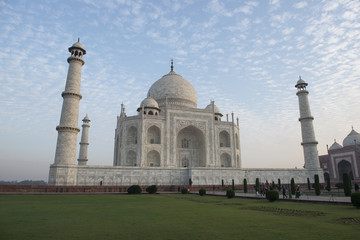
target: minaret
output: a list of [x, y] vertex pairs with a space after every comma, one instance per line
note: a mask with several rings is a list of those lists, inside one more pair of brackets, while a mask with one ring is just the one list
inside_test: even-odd
[[65, 88], [65, 92], [62, 92], [63, 102], [59, 126], [55, 127], [58, 132], [58, 136], [55, 156], [54, 165], [63, 166], [76, 165], [76, 157], [77, 135], [80, 130], [78, 126], [79, 102], [83, 96], [80, 93], [81, 73], [81, 69], [85, 62], [82, 57], [87, 53], [86, 52], [79, 40], [68, 49], [71, 55], [67, 60], [69, 64], [69, 66]]
[[82, 121], [83, 121], [82, 129], [82, 133], [80, 145], [79, 156], [78, 161], [78, 165], [87, 165], [88, 157], [88, 144], [89, 146], [88, 137], [90, 125], [89, 124], [90, 120], [87, 114]]
[[318, 142], [316, 141], [315, 136], [313, 125], [313, 121], [314, 119], [311, 115], [311, 113], [308, 98], [308, 93], [309, 93], [306, 89], [307, 84], [300, 76], [297, 83], [295, 86], [298, 90], [297, 95], [299, 100], [299, 104], [300, 116], [299, 120], [301, 124], [302, 137], [302, 141], [301, 145], [303, 146], [305, 165], [305, 169], [319, 169], [320, 167], [317, 146]]

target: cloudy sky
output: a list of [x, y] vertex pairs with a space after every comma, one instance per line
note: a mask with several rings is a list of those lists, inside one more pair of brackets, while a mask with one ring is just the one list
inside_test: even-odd
[[282, 0], [258, 1], [218, 0], [140, 1], [136, 0], [100, 1], [94, 0], [62, 1], [36, 1], [0, 0], [0, 180], [47, 179], [49, 166], [53, 163], [57, 136], [55, 128], [59, 123], [62, 100], [61, 93], [64, 89], [68, 66], [66, 59], [69, 55], [67, 49], [79, 38], [87, 52], [83, 69], [81, 92], [83, 97], [80, 103], [80, 121], [87, 113], [91, 119], [89, 157], [89, 165], [112, 165], [114, 132], [117, 116], [120, 112], [121, 103], [125, 103], [127, 115], [133, 115], [152, 84], [170, 71], [170, 58], [174, 59], [175, 71], [194, 85], [198, 95], [198, 107], [203, 108], [213, 99], [224, 115], [233, 112], [239, 118], [243, 168], [303, 167], [303, 162], [298, 106], [295, 85], [299, 75], [308, 82], [309, 97], [318, 146], [319, 154], [326, 154], [326, 145], [331, 145], [335, 139], [341, 144], [353, 125], [355, 130], [360, 130], [360, 110], [359, 105], [360, 83], [360, 2], [355, 0], [293, 1]]

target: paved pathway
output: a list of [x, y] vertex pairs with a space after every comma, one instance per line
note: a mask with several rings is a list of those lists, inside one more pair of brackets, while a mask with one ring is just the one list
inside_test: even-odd
[[[281, 194], [279, 197], [279, 200], [289, 201], [310, 202], [334, 203], [345, 204], [351, 204], [351, 199], [350, 197], [346, 197], [333, 195], [319, 196], [302, 194], [297, 200], [294, 195], [293, 198], [289, 199], [290, 198], [283, 199]], [[254, 193], [241, 193], [237, 192], [236, 191], [235, 196], [241, 198], [261, 199], [265, 199], [265, 196], [257, 195]], [[227, 192], [223, 191], [207, 191], [207, 195], [225, 196]]]

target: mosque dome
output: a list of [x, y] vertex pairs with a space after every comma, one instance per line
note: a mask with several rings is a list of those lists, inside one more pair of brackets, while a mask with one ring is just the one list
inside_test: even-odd
[[197, 94], [194, 87], [186, 80], [182, 76], [178, 74], [173, 71], [173, 65], [171, 65], [171, 71], [155, 82], [150, 88], [148, 92], [148, 97], [155, 99], [158, 103], [160, 107], [165, 106], [165, 104], [182, 107], [197, 108]]
[[343, 145], [344, 147], [349, 146], [353, 146], [355, 144], [355, 140], [357, 144], [360, 144], [360, 134], [354, 130], [352, 128], [352, 130], [348, 135], [343, 141]]
[[340, 144], [335, 141], [330, 147], [329, 150], [332, 150], [341, 149], [342, 147]]
[[155, 99], [151, 98], [152, 97], [148, 97], [146, 98], [141, 102], [140, 107], [144, 106], [145, 107], [155, 108], [159, 108], [159, 106]]
[[[213, 105], [211, 102], [210, 104], [206, 106], [205, 110], [209, 111], [213, 111], [212, 107]], [[215, 114], [221, 114], [220, 110], [214, 103], [214, 110]]]

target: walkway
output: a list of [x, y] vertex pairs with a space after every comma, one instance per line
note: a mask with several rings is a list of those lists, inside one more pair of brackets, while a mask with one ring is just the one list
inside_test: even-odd
[[[293, 198], [289, 199], [290, 198], [282, 199], [282, 193], [279, 197], [279, 200], [286, 201], [304, 202], [325, 203], [351, 204], [351, 198], [349, 197], [340, 196], [336, 196], [336, 194], [332, 195], [322, 195], [324, 196], [308, 195], [304, 194], [300, 196], [301, 197], [297, 199], [294, 195]], [[265, 196], [257, 195], [254, 193], [243, 193], [235, 192], [235, 197], [243, 198], [258, 199], [265, 199]], [[223, 191], [207, 191], [207, 195], [221, 196], [225, 196], [227, 192]], [[191, 192], [194, 193], [196, 192]]]

